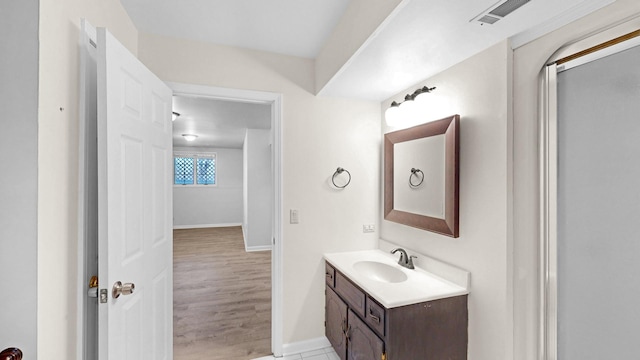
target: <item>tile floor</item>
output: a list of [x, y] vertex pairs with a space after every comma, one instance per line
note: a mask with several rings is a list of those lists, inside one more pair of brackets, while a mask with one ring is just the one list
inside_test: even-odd
[[286, 355], [280, 358], [275, 358], [272, 356], [262, 357], [254, 360], [310, 360], [339, 360], [338, 356], [335, 352], [332, 347], [329, 347], [321, 349], [302, 353], [303, 354]]

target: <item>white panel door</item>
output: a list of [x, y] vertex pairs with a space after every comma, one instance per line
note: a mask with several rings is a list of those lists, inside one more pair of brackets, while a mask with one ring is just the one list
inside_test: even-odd
[[[105, 28], [98, 28], [98, 130], [99, 224], [99, 273], [100, 289], [107, 289], [108, 297], [104, 304], [100, 298], [99, 315], [99, 360], [172, 360], [172, 214], [171, 173], [172, 165], [171, 116], [172, 91], [130, 53]], [[116, 298], [111, 291], [116, 281], [135, 284], [133, 293]]]

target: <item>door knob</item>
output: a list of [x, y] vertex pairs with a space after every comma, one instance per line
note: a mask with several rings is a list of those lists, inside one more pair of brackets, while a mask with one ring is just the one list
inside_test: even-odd
[[127, 283], [123, 284], [119, 281], [117, 281], [114, 285], [112, 290], [112, 294], [113, 298], [117, 298], [121, 295], [129, 295], [133, 293], [135, 288], [135, 284], [131, 283]]

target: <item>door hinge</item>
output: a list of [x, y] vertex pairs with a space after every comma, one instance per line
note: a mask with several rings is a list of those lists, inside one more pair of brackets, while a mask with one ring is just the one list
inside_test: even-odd
[[98, 298], [98, 277], [96, 276], [92, 276], [89, 282], [89, 288], [87, 293], [89, 297], [94, 298]]

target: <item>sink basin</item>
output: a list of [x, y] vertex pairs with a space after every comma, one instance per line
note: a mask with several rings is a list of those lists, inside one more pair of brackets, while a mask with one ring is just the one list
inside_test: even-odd
[[399, 269], [383, 263], [375, 261], [359, 261], [352, 266], [363, 276], [373, 280], [389, 283], [399, 283], [407, 280], [407, 275]]

